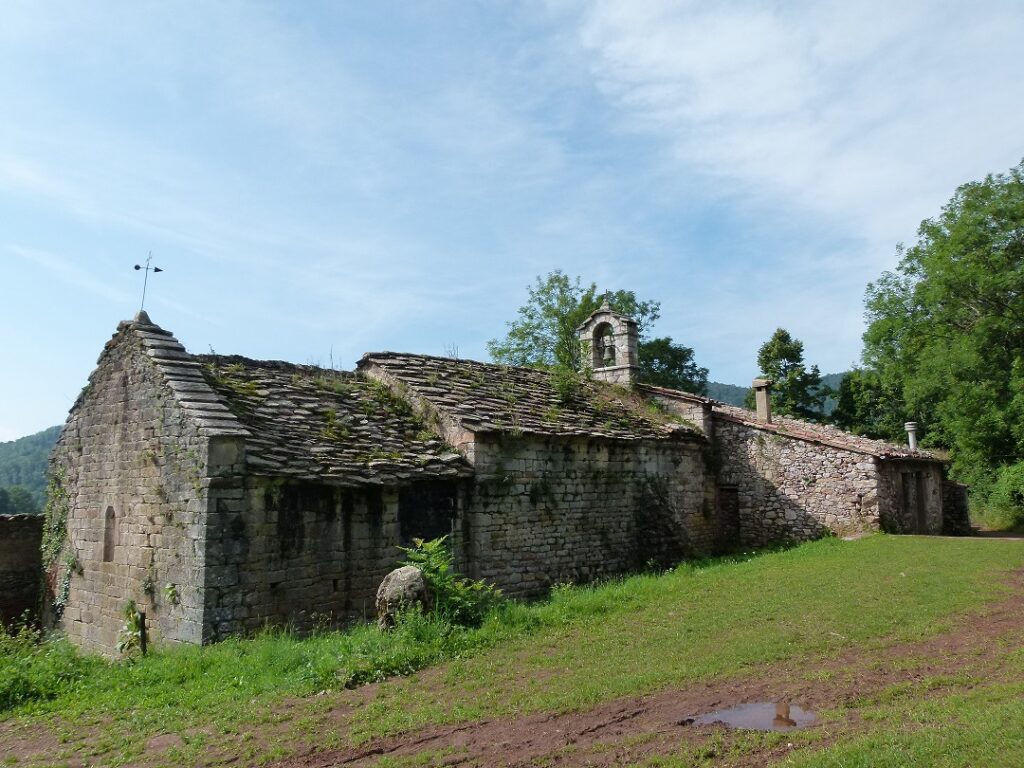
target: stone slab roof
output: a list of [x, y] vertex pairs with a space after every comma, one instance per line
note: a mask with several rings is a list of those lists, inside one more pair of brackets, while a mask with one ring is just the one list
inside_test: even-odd
[[[132, 321], [125, 321], [119, 324], [118, 331], [107, 343], [98, 361], [98, 366], [102, 363], [104, 355], [117, 343], [123, 334], [129, 333], [155, 367], [181, 407], [199, 428], [200, 434], [207, 436], [227, 436], [248, 437], [250, 433], [229, 410], [221, 397], [210, 388], [201, 372], [201, 365], [170, 332], [153, 323], [144, 311], [140, 311]], [[78, 407], [85, 396], [84, 389], [72, 410]], [[90, 377], [90, 383], [99, 371], [98, 367]]]
[[768, 424], [757, 420], [755, 412], [706, 397], [682, 391], [642, 384], [637, 388], [642, 392], [660, 397], [684, 401], [697, 405], [710, 406], [712, 417], [743, 424], [752, 428], [858, 453], [875, 456], [882, 459], [909, 459], [945, 463], [944, 459], [930, 452], [921, 450], [913, 451], [907, 446], [855, 435], [830, 425], [818, 424], [784, 416], [772, 414], [772, 423]]
[[455, 477], [471, 474], [464, 458], [425, 427], [408, 406], [383, 385], [356, 374], [276, 361], [257, 361], [237, 356], [204, 355], [193, 357], [200, 365], [205, 382], [220, 396], [230, 412], [250, 432], [246, 440], [246, 463], [255, 474], [333, 481], [339, 484], [366, 485], [391, 484], [419, 478]]
[[735, 422], [761, 430], [857, 453], [870, 455], [883, 459], [904, 459], [944, 463], [942, 459], [928, 451], [912, 450], [906, 446], [868, 438], [851, 434], [833, 426], [808, 422], [783, 416], [772, 414], [772, 423], [768, 424], [757, 420], [755, 413], [747, 409], [713, 401], [712, 417]]
[[699, 437], [700, 431], [649, 405], [628, 391], [595, 381], [582, 380], [578, 395], [567, 401], [560, 397], [549, 372], [543, 370], [424, 355], [382, 352], [365, 354], [359, 364], [360, 369], [376, 366], [407, 389], [411, 394], [450, 416], [469, 431], [552, 436], [587, 436], [625, 440]]

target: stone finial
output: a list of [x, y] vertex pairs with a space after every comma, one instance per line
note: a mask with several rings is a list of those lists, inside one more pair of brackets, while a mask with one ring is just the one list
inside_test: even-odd
[[136, 314], [132, 322], [143, 324], [152, 325], [152, 321], [150, 319], [148, 315], [145, 311], [140, 309]]
[[581, 346], [582, 366], [591, 368], [595, 379], [617, 384], [631, 384], [638, 379], [638, 332], [635, 320], [612, 310], [606, 294], [601, 305], [577, 330]]
[[755, 399], [757, 418], [758, 421], [769, 424], [772, 422], [771, 405], [771, 387], [773, 383], [772, 379], [760, 378], [755, 378], [752, 383], [752, 387], [755, 393]]
[[918, 426], [917, 422], [909, 421], [903, 424], [908, 436], [908, 442], [910, 450], [917, 450], [918, 448], [917, 432]]

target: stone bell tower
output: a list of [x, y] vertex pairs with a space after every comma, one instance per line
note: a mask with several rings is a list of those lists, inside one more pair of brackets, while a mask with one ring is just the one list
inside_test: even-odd
[[578, 329], [581, 346], [583, 367], [591, 367], [594, 379], [622, 385], [630, 385], [638, 380], [638, 332], [635, 320], [611, 309], [606, 297], [602, 304]]

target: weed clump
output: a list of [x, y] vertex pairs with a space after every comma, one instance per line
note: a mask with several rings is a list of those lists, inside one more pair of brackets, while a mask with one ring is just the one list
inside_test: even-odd
[[429, 588], [434, 597], [434, 611], [441, 620], [463, 627], [479, 627], [486, 617], [503, 599], [501, 591], [492, 585], [458, 575], [454, 568], [454, 558], [446, 536], [431, 540], [414, 539], [414, 546], [400, 549], [407, 555], [402, 565], [411, 565], [420, 569]]
[[25, 625], [9, 634], [0, 629], [0, 712], [33, 702], [53, 700], [68, 693], [93, 672], [97, 666], [104, 666], [101, 661], [79, 655], [64, 638], [45, 638], [40, 631]]

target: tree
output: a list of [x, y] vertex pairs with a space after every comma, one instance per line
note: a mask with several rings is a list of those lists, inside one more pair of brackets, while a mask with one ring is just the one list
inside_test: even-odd
[[529, 296], [527, 302], [519, 308], [516, 319], [507, 323], [508, 329], [505, 338], [488, 341], [488, 349], [494, 361], [505, 364], [577, 371], [582, 367], [580, 342], [577, 329], [607, 298], [611, 308], [637, 321], [639, 341], [638, 351], [641, 380], [654, 384], [681, 388], [694, 392], [703, 392], [707, 382], [707, 370], [693, 363], [693, 349], [673, 342], [670, 337], [647, 339], [647, 332], [660, 316], [660, 302], [639, 300], [633, 291], [623, 290], [600, 292], [595, 282], [584, 286], [579, 277], [571, 278], [559, 269], [543, 277], [537, 277], [534, 285], [528, 288]]
[[[762, 375], [772, 380], [772, 412], [818, 421], [823, 418], [824, 401], [829, 392], [822, 384], [818, 366], [814, 365], [808, 370], [803, 361], [803, 342], [793, 338], [787, 330], [778, 328], [769, 340], [760, 347], [757, 360]], [[747, 405], [753, 408], [753, 391], [747, 397]]]
[[903, 394], [907, 418], [921, 423], [925, 444], [949, 448], [955, 477], [971, 484], [987, 486], [1000, 468], [1024, 458], [1024, 161], [1005, 173], [960, 186], [938, 217], [920, 223], [917, 243], [908, 250], [898, 249], [899, 265], [868, 286], [866, 304], [869, 324], [865, 336], [864, 363]]
[[6, 488], [0, 488], [0, 514], [38, 514], [40, 510], [38, 503], [32, 493], [26, 488], [19, 486], [11, 486]]
[[831, 415], [832, 422], [841, 428], [856, 434], [872, 438], [897, 441], [903, 439], [907, 411], [899, 388], [890, 381], [884, 381], [877, 371], [860, 368], [849, 372], [843, 377], [836, 394], [836, 406]]
[[642, 381], [652, 385], [682, 390], [699, 394], [706, 394], [708, 374], [708, 369], [697, 365], [694, 361], [694, 352], [692, 348], [673, 343], [671, 337], [659, 337], [648, 341], [640, 342], [638, 350]]

